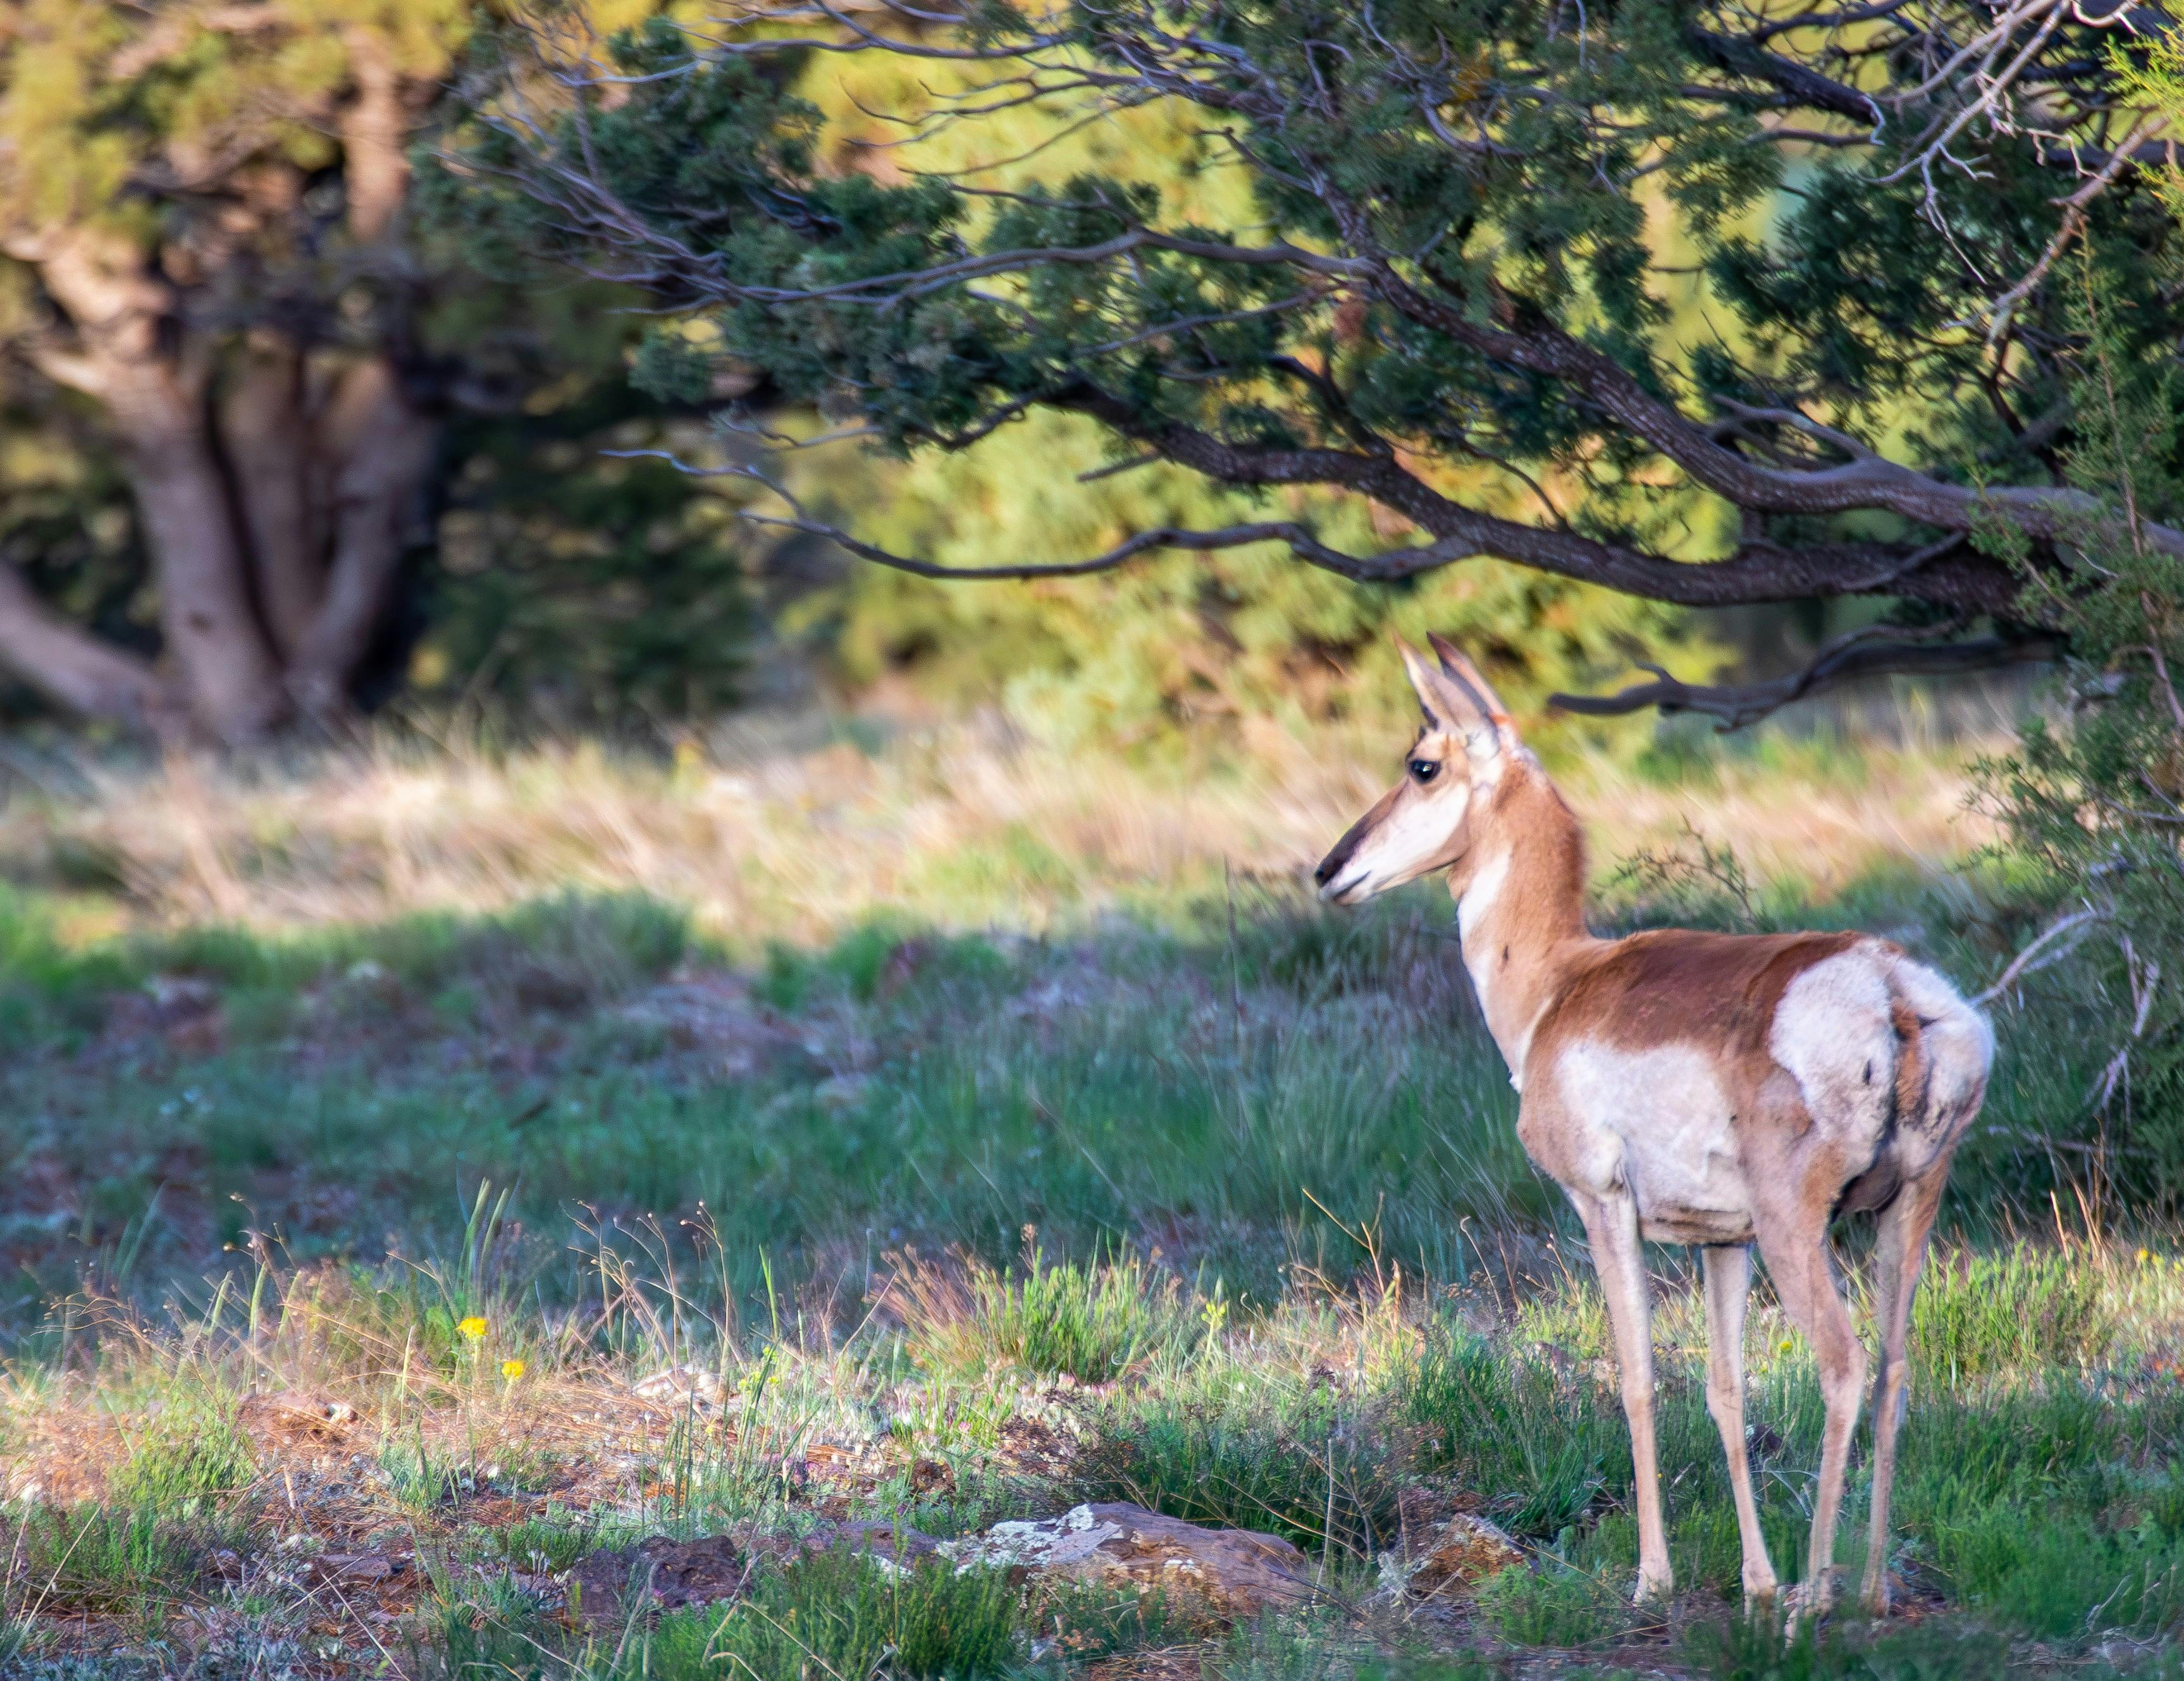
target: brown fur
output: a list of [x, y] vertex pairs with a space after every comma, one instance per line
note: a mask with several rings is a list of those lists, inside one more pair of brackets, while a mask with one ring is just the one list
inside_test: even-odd
[[1882, 1354], [1875, 1390], [1875, 1480], [1865, 1598], [1885, 1606], [1887, 1508], [1912, 1296], [1953, 1147], [1977, 1110], [1991, 1046], [1984, 1024], [1936, 977], [1887, 942], [1847, 932], [1741, 936], [1672, 929], [1603, 941], [1585, 926], [1582, 833], [1560, 794], [1518, 741], [1490, 687], [1461, 654], [1436, 639], [1437, 667], [1403, 651], [1427, 720], [1401, 782], [1343, 837], [1317, 872], [1327, 896], [1346, 903], [1441, 868], [1458, 902], [1465, 963], [1522, 1097], [1518, 1130], [1529, 1154], [1567, 1190], [1586, 1228], [1614, 1327], [1637, 1474], [1641, 1597], [1671, 1586], [1653, 1437], [1652, 1354], [1641, 1236], [1702, 1246], [1711, 1344], [1708, 1400], [1729, 1455], [1750, 1594], [1775, 1592], [1743, 1448], [1741, 1335], [1750, 1243], [1758, 1243], [1786, 1311], [1814, 1345], [1827, 1408], [1806, 1602], [1825, 1606], [1848, 1446], [1869, 1360], [1833, 1278], [1826, 1231], [1837, 1211], [1879, 1211], [1875, 1273]]

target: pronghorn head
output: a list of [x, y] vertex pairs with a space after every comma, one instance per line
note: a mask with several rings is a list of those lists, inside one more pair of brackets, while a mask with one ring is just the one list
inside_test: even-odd
[[1437, 635], [1429, 638], [1438, 663], [1429, 662], [1407, 645], [1397, 645], [1424, 715], [1424, 725], [1407, 755], [1404, 777], [1344, 835], [1313, 873], [1323, 898], [1337, 904], [1352, 904], [1432, 871], [1460, 864], [1471, 849], [1481, 813], [1511, 756], [1521, 750], [1505, 707], [1475, 667], [1459, 651]]

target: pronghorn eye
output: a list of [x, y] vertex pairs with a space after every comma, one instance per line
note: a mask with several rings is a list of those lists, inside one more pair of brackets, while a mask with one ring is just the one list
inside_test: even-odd
[[1419, 783], [1424, 784], [1431, 781], [1440, 768], [1437, 762], [1421, 758], [1414, 758], [1408, 762], [1409, 773]]

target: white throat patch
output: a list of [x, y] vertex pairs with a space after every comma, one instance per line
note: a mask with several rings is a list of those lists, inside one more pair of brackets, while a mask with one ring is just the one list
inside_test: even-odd
[[1505, 849], [1492, 856], [1474, 874], [1458, 902], [1459, 931], [1468, 943], [1475, 928], [1499, 900], [1509, 872], [1512, 854]]
[[[1512, 853], [1506, 848], [1495, 853], [1479, 868], [1457, 902], [1457, 918], [1462, 958], [1474, 985], [1476, 999], [1492, 1033], [1495, 1029], [1495, 1008], [1492, 991], [1496, 965], [1491, 945], [1483, 945], [1477, 936], [1481, 925], [1502, 898], [1510, 873]], [[1502, 1047], [1513, 1088], [1522, 1091], [1522, 1061], [1530, 1036], [1527, 1030], [1524, 1043]]]

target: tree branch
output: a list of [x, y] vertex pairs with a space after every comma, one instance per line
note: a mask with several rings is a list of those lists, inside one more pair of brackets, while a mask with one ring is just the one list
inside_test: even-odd
[[1883, 120], [1883, 113], [1869, 97], [1753, 42], [1694, 27], [1685, 30], [1685, 42], [1703, 59], [1727, 73], [1769, 84], [1797, 102], [1878, 130]]
[[36, 595], [14, 566], [0, 561], [0, 662], [51, 700], [78, 715], [162, 734], [180, 732], [187, 712], [181, 698], [164, 684], [147, 661], [95, 639], [53, 612]]
[[1657, 665], [1641, 664], [1641, 668], [1655, 673], [1656, 679], [1604, 697], [1552, 694], [1547, 702], [1560, 710], [1587, 716], [1618, 716], [1655, 706], [1665, 713], [1695, 712], [1715, 718], [1724, 733], [1756, 722], [1793, 701], [1816, 695], [1860, 678], [1885, 674], [1919, 675], [1954, 674], [2053, 660], [2061, 646], [2053, 636], [1986, 637], [1945, 645], [1913, 639], [1882, 626], [1853, 632], [1829, 644], [1803, 670], [1772, 681], [1743, 685], [1685, 684]]

